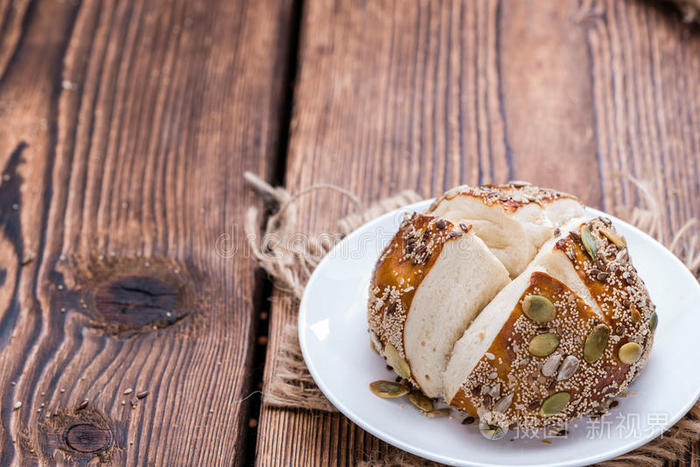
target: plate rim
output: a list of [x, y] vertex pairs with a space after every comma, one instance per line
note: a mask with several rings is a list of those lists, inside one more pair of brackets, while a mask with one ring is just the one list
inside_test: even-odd
[[[402, 211], [422, 211], [436, 198], [431, 198], [407, 205], [390, 211], [358, 227], [333, 246], [315, 268], [305, 286], [299, 306], [299, 315], [297, 321], [297, 328], [300, 348], [306, 365], [315, 383], [336, 409], [359, 427], [380, 439], [398, 448], [422, 458], [447, 464], [480, 467], [497, 467], [505, 464], [477, 462], [447, 457], [423, 450], [386, 433], [370, 424], [334, 396], [318, 373], [309, 356], [306, 339], [306, 316], [304, 304], [312, 284], [317, 280], [324, 265], [334, 257], [333, 252], [352, 237], [372, 225], [382, 223], [385, 219], [396, 215]], [[536, 464], [545, 467], [554, 467], [586, 465], [611, 459], [629, 452], [649, 442], [665, 432], [678, 422], [693, 407], [700, 397], [700, 385], [695, 392], [695, 396], [677, 413], [673, 415], [665, 426], [652, 429], [650, 433], [630, 443], [602, 454], [595, 454], [588, 457], [544, 464]], [[586, 206], [586, 214], [592, 217], [604, 216], [610, 218], [613, 222], [625, 225], [672, 259], [700, 288], [700, 285], [690, 271], [680, 259], [662, 244], [645, 232], [633, 225], [603, 211]], [[534, 464], [510, 464], [530, 467]]]

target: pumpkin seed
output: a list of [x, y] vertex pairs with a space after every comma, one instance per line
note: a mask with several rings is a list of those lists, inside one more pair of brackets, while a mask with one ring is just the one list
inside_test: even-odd
[[559, 345], [559, 337], [553, 333], [544, 333], [536, 336], [529, 342], [529, 353], [535, 356], [542, 357], [550, 355]]
[[652, 312], [649, 319], [649, 327], [652, 332], [654, 332], [657, 327], [658, 323], [658, 317], [656, 312]]
[[408, 394], [408, 400], [415, 406], [419, 409], [425, 412], [428, 412], [434, 409], [433, 401], [427, 397], [419, 391], [414, 391]]
[[549, 356], [544, 362], [541, 369], [542, 374], [547, 377], [551, 377], [556, 374], [562, 360], [562, 355], [556, 353]]
[[506, 434], [506, 430], [496, 425], [491, 425], [485, 422], [480, 420], [479, 423], [479, 430], [482, 435], [487, 439], [492, 440], [498, 440], [504, 438]]
[[587, 337], [584, 346], [584, 358], [587, 362], [592, 363], [598, 360], [602, 355], [607, 344], [610, 333], [610, 329], [603, 324], [599, 324], [593, 328]]
[[643, 350], [641, 346], [637, 343], [633, 342], [629, 342], [620, 347], [618, 353], [619, 359], [626, 364], [632, 364], [638, 361], [642, 354]]
[[544, 400], [540, 408], [540, 414], [546, 416], [552, 415], [556, 414], [560, 412], [566, 407], [570, 400], [570, 395], [567, 391], [563, 391], [552, 394]]
[[432, 418], [443, 417], [449, 415], [451, 411], [449, 408], [443, 408], [439, 409], [431, 410], [427, 412], [425, 412], [426, 417]]
[[372, 393], [380, 397], [385, 398], [396, 398], [408, 394], [409, 390], [406, 386], [401, 384], [390, 381], [379, 380], [374, 382], [370, 383], [369, 387]]
[[585, 224], [581, 229], [581, 240], [585, 250], [592, 259], [595, 259], [597, 254], [597, 245], [594, 239], [589, 227]]
[[554, 305], [548, 298], [540, 295], [528, 295], [523, 301], [522, 308], [525, 315], [534, 321], [540, 323], [548, 322], [555, 318], [556, 312]]
[[600, 232], [619, 248], [623, 248], [626, 247], [626, 241], [624, 237], [618, 234], [614, 231], [607, 228], [604, 227], [600, 228]]
[[572, 355], [568, 355], [564, 360], [559, 368], [557, 375], [557, 380], [560, 381], [565, 380], [571, 377], [575, 373], [578, 368], [580, 364], [580, 360], [576, 357]]
[[385, 356], [389, 364], [398, 375], [404, 378], [410, 378], [411, 374], [410, 368], [408, 364], [399, 354], [396, 348], [391, 344], [387, 344], [385, 347]]

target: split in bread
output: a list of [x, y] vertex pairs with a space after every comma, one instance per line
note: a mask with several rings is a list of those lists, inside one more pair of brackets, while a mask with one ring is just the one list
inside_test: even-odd
[[495, 427], [533, 429], [560, 424], [601, 409], [613, 397], [625, 391], [647, 361], [657, 320], [648, 292], [631, 263], [626, 244], [606, 218], [585, 219], [582, 204], [572, 196], [527, 185], [504, 185], [479, 188], [459, 187], [436, 201], [426, 213], [407, 217], [377, 263], [370, 288], [368, 319], [372, 343], [398, 373], [430, 397], [439, 398]]

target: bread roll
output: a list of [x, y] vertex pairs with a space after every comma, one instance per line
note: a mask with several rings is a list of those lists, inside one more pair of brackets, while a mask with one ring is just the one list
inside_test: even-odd
[[443, 217], [457, 223], [471, 224], [476, 233], [503, 264], [513, 278], [521, 273], [530, 262], [543, 243], [552, 236], [553, 231], [569, 219], [584, 216], [584, 207], [575, 197], [553, 190], [522, 184], [513, 183], [504, 185], [489, 185], [480, 187], [460, 186], [447, 192], [433, 203], [425, 214]]
[[508, 273], [503, 266], [467, 225], [458, 225], [431, 216], [415, 215], [403, 222], [398, 232], [382, 254], [373, 275], [369, 304], [369, 328], [375, 347], [401, 376], [408, 378], [429, 397], [441, 397], [443, 393], [442, 375], [455, 342], [463, 333], [469, 323], [509, 280]]
[[[595, 411], [616, 395], [624, 391], [646, 362], [653, 341], [652, 316], [654, 309], [645, 287], [628, 259], [626, 247], [616, 245], [607, 237], [620, 238], [603, 219], [594, 219], [566, 232], [545, 246], [525, 272], [505, 287], [481, 313], [457, 343], [445, 374], [445, 397], [450, 404], [478, 416], [488, 424], [506, 428], [515, 424], [522, 429], [533, 429], [559, 424]], [[533, 294], [552, 302], [556, 314], [552, 320], [537, 322], [523, 313], [523, 306]], [[581, 237], [588, 237], [594, 241], [596, 254], [593, 258], [583, 245]]]
[[[405, 220], [377, 263], [370, 288], [369, 325], [374, 345], [396, 371], [431, 398], [441, 397], [451, 405], [479, 417], [482, 423], [501, 430], [513, 427], [529, 430], [560, 424], [604, 408], [614, 396], [624, 392], [648, 360], [657, 318], [649, 294], [630, 261], [625, 241], [605, 218], [584, 219], [581, 203], [567, 195], [530, 186], [505, 185], [481, 188], [459, 187], [436, 201], [425, 215], [416, 214]], [[512, 281], [509, 276], [520, 270]]]

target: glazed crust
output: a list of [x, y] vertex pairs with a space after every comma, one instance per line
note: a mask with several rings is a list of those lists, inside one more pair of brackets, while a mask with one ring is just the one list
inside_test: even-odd
[[[516, 426], [528, 430], [561, 424], [584, 415], [604, 411], [611, 398], [624, 392], [646, 362], [652, 345], [653, 332], [650, 328], [650, 317], [654, 309], [645, 286], [629, 260], [626, 247], [606, 219], [598, 218], [583, 224], [574, 232], [559, 240], [554, 248], [562, 251], [569, 259], [602, 312], [602, 317], [564, 284], [543, 271], [531, 273], [529, 287], [525, 290], [487, 352], [480, 360], [450, 403], [466, 412], [477, 415], [487, 423], [505, 428]], [[535, 323], [522, 312], [523, 299], [532, 294], [542, 295], [551, 301], [557, 311], [556, 318], [546, 323]], [[586, 338], [594, 327], [602, 324], [611, 332], [601, 357], [592, 363], [585, 360], [584, 349]], [[556, 373], [543, 374], [543, 364], [556, 353], [561, 360], [570, 356], [579, 362], [578, 369], [568, 379], [558, 379]], [[542, 333], [553, 333], [560, 337], [559, 345], [551, 356], [539, 357], [529, 354], [528, 345], [532, 338]], [[543, 401], [562, 390], [570, 394], [570, 400], [559, 413], [544, 416], [540, 411]], [[619, 359], [619, 348], [629, 342], [635, 342], [642, 346], [642, 355], [635, 363], [626, 364]], [[581, 233], [585, 225], [596, 245], [594, 258], [588, 253], [582, 242]]]
[[566, 198], [578, 201], [576, 197], [565, 193], [550, 189], [534, 186], [524, 182], [511, 182], [507, 184], [490, 184], [476, 187], [465, 185], [451, 189], [433, 202], [427, 212], [433, 211], [442, 201], [454, 199], [458, 196], [468, 196], [479, 199], [487, 206], [498, 205], [502, 207], [504, 211], [511, 213], [528, 204], [536, 204], [543, 207], [557, 200]]
[[[371, 340], [375, 349], [386, 358], [384, 351], [386, 345], [391, 343], [398, 352], [401, 358], [406, 359], [404, 344], [404, 325], [416, 291], [430, 271], [446, 243], [467, 233], [471, 227], [466, 225], [456, 225], [444, 219], [414, 213], [411, 217], [404, 220], [397, 233], [381, 255], [375, 267], [370, 286], [370, 293], [368, 307], [368, 317]], [[411, 382], [417, 387], [417, 382], [411, 377]]]

